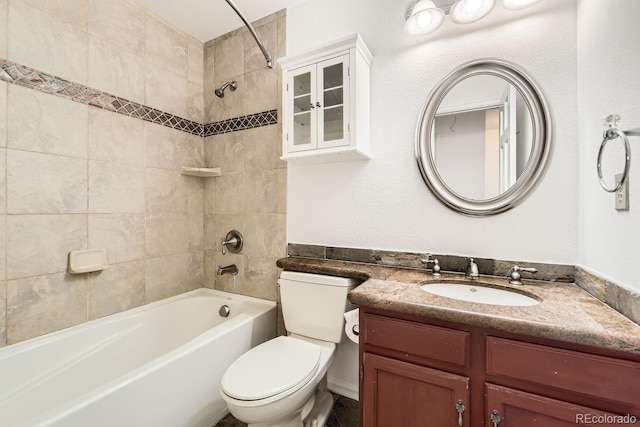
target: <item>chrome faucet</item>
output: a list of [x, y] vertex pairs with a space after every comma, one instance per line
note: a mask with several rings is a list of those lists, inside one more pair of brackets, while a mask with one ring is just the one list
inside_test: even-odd
[[538, 271], [534, 268], [523, 267], [517, 266], [519, 265], [514, 265], [509, 271], [506, 276], [510, 278], [509, 283], [513, 285], [522, 285], [521, 276], [520, 271], [535, 273]]
[[427, 268], [428, 268], [428, 264], [433, 263], [432, 271], [432, 275], [436, 277], [442, 276], [440, 272], [441, 268], [438, 259], [435, 258], [431, 259], [432, 254], [427, 254], [425, 259], [424, 257], [421, 261], [425, 266]]
[[474, 258], [469, 258], [470, 262], [466, 269], [465, 270], [465, 277], [471, 279], [475, 279], [479, 277], [479, 272], [478, 265], [474, 262]]
[[238, 273], [238, 269], [235, 263], [227, 266], [223, 266], [219, 265], [215, 274], [221, 276], [227, 274], [237, 275]]

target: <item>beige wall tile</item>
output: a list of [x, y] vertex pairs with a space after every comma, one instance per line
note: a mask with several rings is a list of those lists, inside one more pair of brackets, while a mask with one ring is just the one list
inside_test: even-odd
[[88, 28], [89, 34], [111, 42], [120, 48], [131, 52], [139, 56], [144, 55], [145, 43], [146, 13], [143, 8], [127, 1], [121, 0], [89, 0], [89, 24]]
[[186, 253], [188, 248], [188, 237], [187, 214], [181, 213], [158, 213], [154, 214], [147, 214], [146, 219], [146, 257], [156, 257]]
[[0, 347], [6, 346], [6, 282], [2, 281], [0, 284]]
[[145, 273], [145, 297], [147, 303], [170, 297], [185, 292], [188, 288], [187, 281], [188, 261], [189, 255], [185, 253], [176, 255], [147, 259]]
[[189, 81], [187, 83], [188, 98], [187, 96], [187, 119], [201, 123], [204, 121], [204, 108], [203, 104], [204, 100], [203, 86], [200, 84], [196, 84]]
[[187, 192], [187, 177], [177, 172], [162, 169], [146, 168], [145, 173], [145, 187], [146, 211], [149, 213], [186, 213], [188, 205]]
[[[0, 215], [0, 281], [5, 281], [7, 276], [6, 272], [7, 238], [7, 232], [6, 228], [7, 222], [7, 216], [3, 214], [4, 215]], [[0, 304], [2, 303], [2, 299], [0, 297]]]
[[[0, 214], [5, 214], [6, 212], [6, 156], [7, 150], [4, 148], [0, 148]], [[0, 257], [0, 264], [2, 259]]]
[[188, 48], [187, 52], [188, 56], [188, 65], [187, 76], [189, 81], [202, 87], [204, 79], [204, 44], [198, 40], [192, 37], [189, 37], [188, 42]]
[[145, 160], [145, 126], [143, 121], [138, 119], [95, 108], [89, 108], [88, 143], [89, 159], [144, 166]]
[[263, 170], [249, 171], [245, 172], [244, 193], [244, 207], [243, 212], [248, 213], [276, 213], [278, 204], [278, 177], [277, 170]]
[[87, 245], [87, 215], [78, 215], [67, 214], [63, 215], [13, 215], [7, 216], [7, 279], [14, 279], [45, 274], [64, 272], [67, 268], [67, 256], [70, 251], [85, 249]]
[[155, 17], [155, 16], [147, 12], [146, 26], [145, 55], [147, 66], [160, 67], [178, 75], [186, 76], [188, 71], [188, 38], [184, 35]]
[[86, 32], [88, 26], [89, 4], [89, 0], [49, 0], [45, 1], [39, 0], [18, 0], [32, 7], [37, 8], [51, 15], [57, 21], [73, 25]]
[[196, 135], [189, 134], [185, 134], [185, 136], [181, 141], [181, 153], [182, 157], [181, 161], [181, 165], [186, 166], [201, 167], [206, 166], [204, 155], [204, 138]]
[[145, 255], [145, 214], [90, 214], [88, 217], [88, 247], [94, 249], [103, 248], [107, 250], [107, 259], [109, 264], [113, 264], [144, 259]]
[[[278, 36], [278, 24], [275, 13], [266, 17], [269, 21], [254, 27], [256, 32], [268, 53], [275, 60], [278, 56], [277, 48]], [[246, 73], [264, 68], [268, 68], [264, 56], [261, 51], [250, 32], [246, 31], [244, 34], [244, 72]], [[274, 67], [273, 71], [275, 75], [276, 70]]]
[[236, 77], [244, 74], [244, 31], [235, 31], [217, 39], [214, 46], [215, 64], [215, 86], [218, 87], [227, 81], [235, 79]]
[[203, 70], [204, 74], [203, 78], [204, 100], [204, 119], [206, 123], [212, 122], [214, 118], [213, 110], [215, 101], [217, 98], [214, 93], [216, 87], [215, 82], [215, 43], [206, 43], [204, 49], [204, 61]]
[[[7, 108], [7, 83], [0, 81], [0, 147], [6, 147], [6, 130]], [[2, 34], [2, 30], [0, 28], [0, 34]]]
[[204, 213], [192, 213], [188, 215], [188, 250], [193, 252], [194, 251], [202, 251], [204, 248]]
[[177, 75], [162, 68], [147, 64], [145, 71], [145, 105], [168, 112], [183, 118], [187, 118], [188, 92], [188, 87], [186, 75]]
[[95, 36], [90, 36], [88, 47], [88, 86], [140, 103], [145, 103], [144, 83], [145, 77], [145, 64], [144, 57], [123, 49], [116, 45]]
[[[87, 137], [88, 107], [89, 106], [12, 84], [8, 85], [7, 100], [8, 109], [7, 114], [7, 146], [10, 148], [83, 158], [87, 157]], [[68, 120], [71, 116], [75, 120]]]
[[283, 258], [287, 256], [287, 247], [286, 224], [286, 214], [277, 214], [277, 224], [276, 249], [275, 254], [276, 258]]
[[224, 168], [225, 173], [229, 173], [242, 172], [245, 167], [245, 136], [247, 133], [246, 131], [219, 134], [209, 138], [208, 146], [213, 148], [214, 158], [213, 167], [220, 167]]
[[277, 168], [279, 159], [278, 152], [278, 145], [282, 143], [278, 136], [278, 125], [270, 125], [239, 132], [244, 134], [244, 160], [245, 170], [271, 170]]
[[286, 214], [287, 194], [287, 173], [286, 169], [277, 169], [277, 191], [278, 195], [277, 206], [277, 213], [282, 214]]
[[220, 243], [223, 237], [225, 237], [228, 232], [232, 230], [239, 230], [244, 237], [244, 224], [242, 215], [230, 214], [216, 214], [218, 215], [208, 216], [207, 219], [212, 225], [212, 226], [205, 235], [207, 242], [206, 250], [213, 250], [221, 253], [221, 245]]
[[92, 273], [88, 275], [87, 294], [87, 307], [88, 319], [91, 320], [109, 315], [140, 306], [145, 303], [144, 295], [145, 289], [145, 262], [141, 260], [119, 264], [110, 265], [109, 268], [98, 273]]
[[75, 158], [8, 149], [7, 154], [7, 209], [10, 214], [70, 213], [86, 213], [87, 205], [87, 164], [86, 160]]
[[278, 77], [277, 70], [266, 67], [244, 74], [245, 94], [251, 94], [251, 96], [245, 95], [244, 102], [243, 115], [247, 115], [275, 109], [278, 107], [278, 98], [280, 91], [278, 84]]
[[199, 177], [195, 177], [189, 176], [187, 179], [188, 209], [188, 213], [200, 213], [204, 212], [204, 182], [211, 180], [206, 180]]
[[244, 266], [243, 293], [250, 296], [266, 299], [273, 301], [277, 300], [277, 281], [279, 274], [276, 264], [277, 258], [273, 257], [258, 257], [246, 256]]
[[8, 58], [7, 51], [8, 24], [8, 0], [0, 0], [0, 57], [4, 58]]
[[111, 162], [93, 161], [89, 160], [89, 213], [145, 213], [145, 189], [144, 180], [145, 173], [143, 168], [131, 165], [123, 165]]
[[203, 201], [204, 209], [205, 214], [212, 214], [216, 213], [216, 197], [219, 177], [215, 179], [208, 179], [204, 181]]
[[246, 239], [245, 243], [244, 252], [246, 256], [267, 257], [275, 257], [278, 248], [278, 214], [244, 214], [244, 235]]
[[[243, 182], [244, 178], [243, 173], [231, 173], [229, 174], [224, 174], [216, 179], [215, 186], [215, 208], [217, 213], [243, 213], [243, 199], [244, 189]], [[205, 200], [205, 212], [206, 208], [207, 200]]]
[[86, 297], [86, 275], [69, 275], [61, 273], [7, 281], [7, 343], [11, 344], [82, 323], [87, 320]]
[[75, 26], [60, 21], [50, 14], [29, 5], [19, 0], [12, 0], [9, 5], [8, 34], [8, 59], [21, 64], [83, 84], [87, 84], [87, 52], [88, 36], [86, 32]]
[[180, 171], [182, 164], [182, 153], [183, 143], [187, 137], [186, 133], [159, 125], [146, 122], [144, 123], [145, 131], [145, 162], [147, 167], [159, 168]]
[[204, 251], [199, 251], [197, 252], [189, 252], [189, 262], [187, 274], [187, 286], [189, 290], [193, 290], [199, 288], [204, 287], [205, 283], [204, 266]]
[[212, 251], [204, 251], [204, 287], [212, 289], [220, 289], [216, 287], [216, 270], [217, 266], [215, 264], [215, 253]]

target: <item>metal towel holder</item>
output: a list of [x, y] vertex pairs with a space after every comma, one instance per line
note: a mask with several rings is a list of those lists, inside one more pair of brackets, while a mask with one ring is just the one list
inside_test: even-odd
[[[601, 187], [606, 191], [611, 193], [616, 192], [622, 188], [628, 176], [630, 167], [631, 153], [628, 136], [640, 136], [640, 128], [636, 128], [623, 131], [617, 129], [617, 125], [621, 118], [619, 115], [611, 114], [602, 119], [602, 123], [607, 127], [603, 133], [603, 139], [598, 153], [597, 164], [597, 171]], [[613, 188], [609, 188], [605, 183], [602, 175], [601, 160], [607, 141], [619, 138], [624, 142], [625, 150], [625, 166], [619, 183]]]

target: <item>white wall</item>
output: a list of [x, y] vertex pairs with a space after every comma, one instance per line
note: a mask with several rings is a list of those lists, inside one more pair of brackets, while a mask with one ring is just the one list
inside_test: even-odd
[[[600, 188], [596, 172], [596, 160], [604, 129], [599, 119], [614, 112], [622, 117], [620, 129], [640, 128], [640, 56], [637, 51], [640, 38], [640, 2], [636, 0], [581, 0], [578, 5], [578, 116], [580, 167], [579, 194], [579, 247], [578, 264], [628, 287], [640, 290], [640, 280], [638, 276], [638, 264], [640, 252], [640, 137], [631, 137], [630, 211], [620, 213], [614, 209], [614, 195], [606, 192]], [[623, 151], [619, 142], [610, 142], [605, 153], [607, 163], [605, 178], [622, 169]]]
[[[324, 0], [304, 3], [287, 11], [287, 53], [294, 54], [358, 31], [374, 54], [371, 72], [371, 138], [373, 158], [369, 161], [300, 166], [291, 164], [288, 170], [287, 219], [287, 238], [289, 242], [408, 251], [423, 251], [558, 263], [574, 263], [577, 251], [578, 182], [576, 92], [576, 8], [574, 0], [545, 1], [525, 11], [504, 12], [499, 4], [486, 20], [463, 28], [448, 22], [434, 35], [418, 38], [403, 34], [404, 15], [411, 2], [407, 0]], [[433, 87], [457, 65], [483, 57], [493, 57], [514, 62], [524, 68], [544, 91], [556, 122], [553, 158], [544, 180], [532, 196], [514, 210], [489, 218], [469, 218], [449, 210], [432, 195], [421, 178], [414, 156], [414, 135], [418, 115]]]

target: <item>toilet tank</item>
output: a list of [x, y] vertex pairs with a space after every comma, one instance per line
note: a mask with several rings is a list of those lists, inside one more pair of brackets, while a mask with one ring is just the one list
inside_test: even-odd
[[296, 272], [283, 271], [279, 279], [280, 293], [285, 326], [288, 332], [328, 342], [340, 343], [344, 326], [344, 313], [347, 309], [352, 307], [347, 300], [347, 293], [362, 282], [355, 279]]

